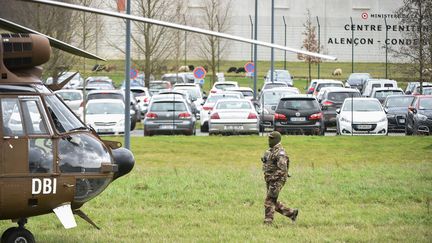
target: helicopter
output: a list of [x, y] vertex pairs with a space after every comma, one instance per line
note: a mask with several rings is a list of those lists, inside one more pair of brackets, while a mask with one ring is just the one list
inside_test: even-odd
[[[51, 49], [48, 37], [36, 34], [5, 34], [0, 35], [0, 111], [1, 115], [0, 144], [0, 220], [10, 219], [19, 225], [8, 229], [1, 235], [1, 242], [34, 242], [34, 235], [24, 227], [28, 218], [54, 212], [65, 228], [76, 227], [75, 214], [79, 216], [97, 228], [96, 224], [80, 209], [84, 204], [98, 195], [112, 182], [131, 171], [135, 162], [132, 152], [122, 147], [120, 143], [101, 139], [94, 130], [86, 126], [52, 91], [60, 88], [73, 77], [70, 77], [61, 84], [49, 87], [45, 86], [40, 79], [42, 72], [41, 65], [49, 60]], [[88, 55], [84, 52], [56, 41], [55, 45], [79, 55]]]

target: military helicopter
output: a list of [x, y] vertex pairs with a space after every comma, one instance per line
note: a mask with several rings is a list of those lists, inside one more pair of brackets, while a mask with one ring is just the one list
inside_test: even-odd
[[[51, 53], [50, 41], [46, 37], [35, 34], [1, 34], [0, 41], [0, 111], [1, 115], [0, 144], [0, 220], [12, 219], [19, 226], [6, 229], [1, 238], [1, 242], [34, 242], [33, 234], [24, 227], [29, 217], [46, 214], [54, 212], [66, 229], [77, 226], [73, 214], [78, 215], [91, 224], [97, 227], [80, 209], [85, 203], [100, 194], [110, 183], [131, 171], [135, 161], [132, 153], [117, 142], [102, 140], [92, 129], [87, 127], [49, 88], [54, 90], [62, 87], [64, 83], [48, 88], [40, 81], [42, 70], [39, 66], [48, 61]], [[89, 57], [88, 53], [51, 39], [53, 44], [61, 49]]]

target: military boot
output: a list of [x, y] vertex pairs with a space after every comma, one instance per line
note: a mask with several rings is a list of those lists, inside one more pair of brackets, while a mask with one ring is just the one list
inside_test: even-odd
[[299, 213], [298, 209], [294, 209], [291, 215], [287, 217], [289, 217], [293, 222], [295, 222], [298, 215], [298, 211]]

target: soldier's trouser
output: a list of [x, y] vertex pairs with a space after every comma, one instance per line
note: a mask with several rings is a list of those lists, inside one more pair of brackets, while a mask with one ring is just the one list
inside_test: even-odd
[[270, 222], [273, 220], [274, 216], [274, 212], [276, 211], [281, 214], [288, 217], [292, 215], [293, 211], [291, 208], [285, 207], [282, 203], [277, 201], [280, 192], [286, 181], [282, 180], [269, 180], [271, 181], [266, 181], [267, 191], [267, 195], [264, 203], [265, 211], [265, 220], [266, 222]]

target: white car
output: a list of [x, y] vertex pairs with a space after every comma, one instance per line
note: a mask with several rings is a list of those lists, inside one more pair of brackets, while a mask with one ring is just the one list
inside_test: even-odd
[[238, 87], [238, 83], [234, 81], [225, 81], [223, 82], [215, 82], [211, 90], [210, 89], [210, 93], [214, 93], [223, 92], [225, 89], [230, 88], [236, 88]]
[[125, 127], [124, 122], [125, 106], [123, 101], [118, 99], [97, 99], [93, 100], [88, 100], [86, 107], [86, 120], [87, 124], [91, 126], [95, 129], [98, 134], [117, 134], [124, 133], [124, 129]]
[[245, 99], [250, 100], [252, 101], [254, 98], [254, 93], [252, 89], [248, 87], [238, 87], [236, 88], [227, 88], [226, 91], [232, 91], [241, 92], [243, 95]]
[[218, 100], [222, 99], [231, 98], [235, 98], [242, 99], [244, 98], [242, 94], [243, 93], [238, 92], [226, 91], [222, 93], [216, 93], [210, 94], [205, 103], [204, 103], [200, 112], [200, 116], [201, 132], [208, 132], [208, 122], [210, 114], [213, 109], [214, 106]]
[[[182, 90], [188, 93], [191, 98], [191, 100], [195, 105], [195, 107], [198, 113], [197, 113], [198, 115], [202, 108], [202, 103], [204, 102], [203, 95], [200, 86], [195, 84], [175, 84], [173, 90], [175, 91]], [[198, 117], [197, 117], [198, 119], [200, 118]]]
[[74, 90], [68, 89], [70, 90], [60, 90], [53, 92], [58, 95], [75, 114], [81, 118], [83, 117], [83, 106], [82, 108], [83, 102], [83, 94], [81, 90]]
[[253, 105], [250, 100], [242, 99], [222, 99], [217, 101], [212, 112], [208, 123], [209, 125], [209, 134], [224, 133], [246, 133], [259, 134], [259, 118], [257, 113]]
[[[337, 134], [344, 135], [386, 135], [388, 132], [388, 122], [386, 114], [378, 99], [374, 98], [362, 98], [359, 97], [355, 98], [346, 98], [341, 108], [336, 110], [337, 115], [336, 119], [337, 125]], [[352, 107], [354, 111], [351, 113]]]

